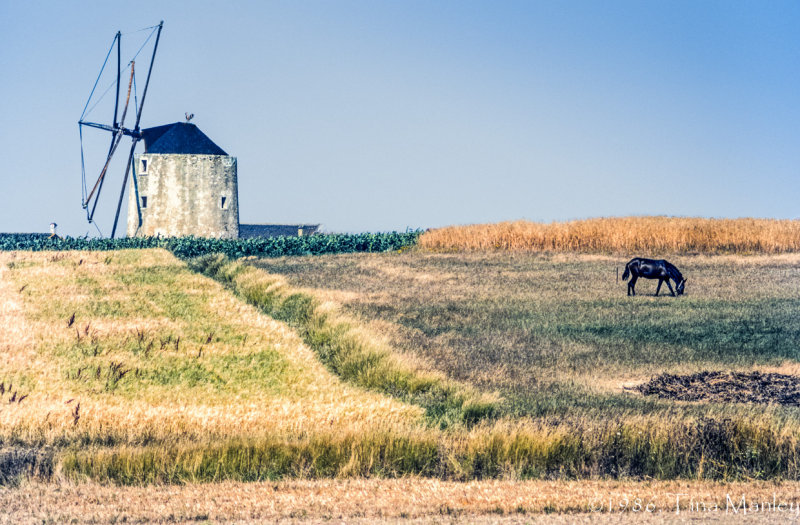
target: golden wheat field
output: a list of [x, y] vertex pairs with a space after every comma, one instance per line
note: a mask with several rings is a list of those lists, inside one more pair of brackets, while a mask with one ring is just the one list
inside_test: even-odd
[[420, 247], [436, 251], [464, 251], [501, 250], [547, 252], [569, 251], [575, 252], [624, 253], [644, 252], [649, 253], [778, 253], [800, 251], [800, 220], [682, 218], [681, 217], [639, 217], [599, 218], [566, 222], [541, 223], [522, 221], [445, 227], [427, 231], [420, 238]]

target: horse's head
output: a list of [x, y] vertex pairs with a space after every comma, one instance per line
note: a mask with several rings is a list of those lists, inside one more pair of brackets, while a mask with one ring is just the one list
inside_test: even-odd
[[676, 289], [677, 295], [683, 295], [686, 281], [685, 277], [678, 282]]

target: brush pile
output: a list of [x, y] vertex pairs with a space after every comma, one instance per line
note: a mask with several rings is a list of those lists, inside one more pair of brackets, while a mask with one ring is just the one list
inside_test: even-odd
[[776, 373], [748, 372], [705, 372], [689, 375], [678, 375], [662, 374], [634, 389], [645, 395], [654, 395], [660, 398], [684, 401], [703, 401], [727, 403], [758, 403], [800, 406], [800, 377]]

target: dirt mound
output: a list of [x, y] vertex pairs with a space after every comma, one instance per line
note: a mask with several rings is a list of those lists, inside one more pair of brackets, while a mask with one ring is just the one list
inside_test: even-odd
[[800, 406], [800, 377], [775, 373], [747, 372], [703, 372], [691, 375], [677, 375], [663, 374], [633, 389], [645, 395], [654, 395], [660, 398], [687, 401], [733, 402], [740, 403], [769, 403], [793, 406]]

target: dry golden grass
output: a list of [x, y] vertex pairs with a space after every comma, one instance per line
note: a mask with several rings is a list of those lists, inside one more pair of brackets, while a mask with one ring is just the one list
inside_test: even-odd
[[[42, 443], [97, 442], [127, 443], [193, 441], [215, 438], [299, 435], [313, 431], [363, 432], [369, 429], [413, 429], [420, 423], [421, 409], [346, 385], [324, 368], [292, 330], [235, 298], [220, 285], [193, 272], [163, 249], [125, 252], [1, 253], [0, 260], [0, 380], [25, 400], [9, 404], [11, 392], [6, 392], [0, 407], [0, 438], [3, 442]], [[104, 387], [103, 379], [111, 362], [118, 362], [131, 371], [113, 388]], [[248, 376], [259, 364], [259, 355], [268, 357], [260, 376]], [[151, 351], [138, 351], [135, 341], [140, 333], [143, 347], [153, 342]], [[95, 366], [102, 367], [100, 380], [90, 375]], [[70, 328], [66, 324], [73, 311], [76, 319]]]
[[[796, 506], [800, 485], [796, 482], [764, 483], [655, 482], [577, 481], [477, 481], [464, 483], [414, 478], [391, 480], [365, 479], [346, 480], [292, 481], [272, 483], [223, 483], [175, 486], [117, 487], [94, 484], [26, 484], [18, 488], [0, 488], [0, 520], [17, 523], [193, 522], [198, 521], [249, 523], [275, 521], [321, 522], [354, 522], [398, 521], [480, 523], [536, 523], [613, 522], [626, 517], [632, 524], [650, 518], [657, 522], [693, 522], [711, 519], [738, 523], [749, 518], [759, 523], [792, 521], [799, 518]], [[743, 495], [748, 502], [785, 503], [782, 509], [732, 513], [727, 496], [738, 507]], [[609, 498], [616, 512], [607, 512]], [[626, 499], [629, 503], [627, 510], [620, 512]], [[790, 512], [788, 503], [796, 505]], [[714, 503], [720, 510], [712, 511]]]
[[[0, 332], [17, 339], [4, 347], [7, 359], [0, 361], [0, 382], [28, 396], [22, 403], [0, 403], [0, 441], [13, 447], [55, 446], [59, 455], [54, 464], [66, 478], [139, 483], [339, 477], [421, 475], [453, 480], [629, 476], [664, 478], [766, 479], [798, 476], [797, 429], [795, 413], [772, 408], [691, 410], [607, 393], [619, 387], [595, 384], [603, 375], [576, 374], [575, 361], [582, 359], [595, 371], [600, 361], [586, 350], [607, 351], [573, 322], [577, 314], [589, 322], [600, 311], [610, 330], [597, 332], [627, 354], [611, 354], [605, 373], [623, 382], [646, 367], [687, 366], [685, 356], [696, 354], [688, 365], [780, 366], [797, 333], [781, 324], [796, 306], [796, 255], [758, 258], [701, 297], [708, 275], [726, 276], [737, 257], [681, 257], [678, 264], [693, 263], [698, 287], [681, 300], [647, 297], [626, 299], [608, 276], [614, 260], [594, 255], [556, 264], [558, 257], [508, 254], [437, 255], [423, 252], [364, 257], [308, 258], [274, 261], [266, 265], [317, 265], [304, 287], [315, 289], [320, 278], [327, 287], [353, 292], [363, 301], [352, 315], [340, 313], [335, 294], [325, 297], [258, 269], [222, 261], [217, 273], [224, 286], [192, 272], [165, 251], [147, 250], [109, 253], [6, 254], [0, 262], [5, 299]], [[441, 400], [460, 391], [440, 379], [450, 373], [491, 390], [499, 386], [510, 401], [500, 421], [481, 416], [462, 427], [437, 415], [453, 408]], [[674, 325], [693, 327], [710, 342], [697, 350], [651, 323], [619, 335], [617, 318], [634, 308], [670, 313]], [[752, 346], [744, 355], [708, 353], [737, 326], [719, 325], [714, 315], [720, 304], [748, 324], [756, 311], [759, 333], [778, 338], [765, 349], [745, 335], [734, 341]], [[397, 358], [389, 341], [408, 332], [407, 344], [423, 343], [426, 331], [443, 352], [419, 357], [441, 371], [423, 376], [414, 364]], [[356, 325], [371, 310], [377, 321], [397, 323], [396, 332], [377, 337]], [[117, 361], [132, 373], [112, 385], [105, 379], [107, 367]], [[236, 298], [231, 290], [294, 327], [301, 336]], [[566, 328], [529, 340], [519, 329], [562, 326]], [[641, 333], [663, 337], [648, 343], [647, 353], [627, 343]], [[318, 358], [352, 384], [344, 383], [322, 366]], [[424, 427], [431, 421], [446, 422], [440, 428]], [[751, 286], [737, 289], [743, 275]], [[98, 366], [96, 375], [79, 375]], [[520, 350], [534, 351], [533, 361]]]
[[477, 251], [496, 250], [554, 252], [564, 251], [638, 254], [691, 253], [779, 253], [800, 251], [800, 220], [679, 218], [673, 217], [623, 217], [619, 218], [601, 218], [566, 222], [540, 223], [521, 221], [439, 228], [423, 233], [418, 242], [422, 248], [437, 251]]

